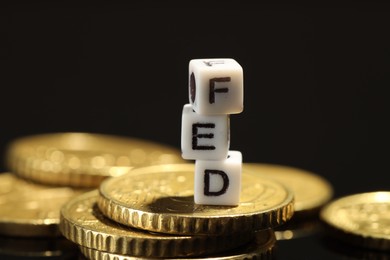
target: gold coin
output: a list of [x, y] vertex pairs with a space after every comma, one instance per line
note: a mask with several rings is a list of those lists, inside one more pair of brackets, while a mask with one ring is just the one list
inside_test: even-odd
[[[274, 255], [273, 251], [276, 239], [274, 234], [272, 230], [257, 231], [256, 237], [253, 241], [236, 249], [230, 250], [216, 254], [202, 256], [201, 258], [192, 257], [190, 258], [168, 258], [172, 260], [185, 259], [194, 259], [217, 260], [217, 259], [224, 260], [254, 259], [263, 260], [269, 260], [274, 259]], [[141, 260], [152, 259], [148, 258], [129, 256], [121, 255], [109, 253], [89, 248], [84, 247], [80, 247], [80, 250], [85, 257], [92, 260]]]
[[374, 249], [385, 250], [390, 250], [390, 191], [378, 191], [351, 195], [343, 197], [333, 201], [324, 207], [321, 211], [320, 216], [323, 221], [334, 233], [339, 239], [360, 246]]
[[361, 246], [357, 246], [353, 244], [344, 242], [331, 236], [322, 237], [322, 245], [326, 251], [330, 252], [335, 255], [339, 256], [340, 259], [351, 260], [389, 260], [389, 250], [375, 250], [367, 248]]
[[241, 199], [238, 206], [218, 206], [198, 205], [194, 203], [194, 164], [171, 164], [167, 165], [152, 166], [135, 169], [125, 175], [105, 180], [99, 187], [100, 195], [98, 201], [98, 206], [105, 215], [117, 222], [130, 226], [151, 231], [173, 234], [226, 234], [241, 231], [255, 231], [280, 225], [288, 221], [293, 215], [293, 194], [281, 184], [271, 179], [262, 177], [260, 175], [247, 172], [242, 172], [242, 182]]
[[101, 251], [126, 255], [149, 257], [163, 257], [196, 256], [218, 252], [237, 247], [248, 242], [254, 238], [255, 233], [239, 233], [226, 236], [182, 236], [153, 233], [122, 226], [117, 223], [112, 221], [104, 216], [97, 207], [96, 203], [98, 196], [98, 191], [96, 190], [84, 194], [75, 198], [67, 203], [61, 210], [61, 217], [60, 230], [65, 237], [77, 244], [81, 246]]
[[9, 144], [6, 152], [7, 164], [9, 169], [17, 174], [41, 183], [79, 187], [97, 187], [101, 181], [107, 177], [121, 175], [129, 171], [129, 168], [159, 164], [183, 162], [180, 151], [170, 146], [144, 140], [121, 136], [85, 133], [52, 133], [18, 138]]
[[76, 245], [70, 241], [64, 238], [59, 237], [57, 238], [26, 238], [18, 237], [0, 236], [0, 259], [46, 259], [44, 258], [53, 259], [76, 259], [79, 254], [79, 251]]
[[9, 173], [2, 173], [0, 176], [0, 234], [25, 237], [52, 236], [59, 236], [61, 235], [58, 229], [58, 225], [60, 221], [60, 207], [71, 198], [85, 192], [85, 190], [76, 190], [71, 188], [65, 187], [46, 186], [29, 182], [14, 175]]
[[243, 163], [243, 169], [257, 173], [274, 179], [279, 181], [292, 190], [294, 194], [294, 219], [305, 217], [312, 215], [317, 215], [319, 211], [326, 203], [330, 201], [333, 196], [333, 189], [331, 184], [327, 180], [320, 176], [309, 171], [293, 167], [278, 165], [254, 163]]

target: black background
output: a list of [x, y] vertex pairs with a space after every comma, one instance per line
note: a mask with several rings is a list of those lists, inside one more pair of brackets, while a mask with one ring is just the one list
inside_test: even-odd
[[[91, 132], [122, 135], [141, 138], [180, 147], [181, 115], [183, 105], [188, 103], [188, 63], [191, 58], [235, 58], [244, 68], [244, 112], [231, 116], [231, 150], [242, 151], [244, 162], [261, 162], [299, 167], [321, 175], [333, 184], [336, 197], [354, 193], [390, 189], [389, 158], [388, 98], [390, 59], [390, 6], [372, 2], [358, 2], [340, 5], [256, 4], [234, 1], [193, 1], [178, 3], [167, 1], [122, 2], [111, 1], [77, 5], [59, 2], [17, 2], [0, 4], [0, 152], [3, 159], [7, 143], [13, 139], [25, 135], [54, 132]], [[315, 259], [330, 252], [312, 240], [282, 245], [281, 259]], [[1, 171], [7, 170], [3, 161]]]

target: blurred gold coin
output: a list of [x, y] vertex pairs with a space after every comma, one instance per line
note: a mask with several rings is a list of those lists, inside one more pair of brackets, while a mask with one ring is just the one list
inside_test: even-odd
[[333, 189], [331, 184], [327, 180], [320, 176], [309, 171], [293, 167], [278, 165], [254, 163], [243, 163], [243, 170], [251, 171], [276, 180], [279, 181], [292, 190], [294, 194], [294, 219], [305, 217], [312, 215], [317, 215], [322, 206], [329, 202], [333, 196]]
[[196, 256], [218, 252], [237, 247], [254, 239], [254, 233], [242, 233], [225, 236], [186, 236], [168, 235], [148, 232], [127, 227], [118, 224], [107, 218], [101, 213], [96, 204], [98, 196], [98, 191], [96, 190], [84, 194], [73, 199], [63, 206], [61, 214], [60, 230], [65, 237], [77, 244], [84, 247], [92, 249], [111, 253], [144, 257], [165, 257]]
[[[249, 243], [240, 247], [236, 249], [230, 250], [216, 254], [202, 256], [201, 258], [192, 257], [190, 258], [168, 258], [172, 260], [187, 259], [194, 259], [217, 260], [217, 259], [224, 260], [252, 259], [265, 260], [269, 260], [274, 259], [273, 252], [274, 247], [275, 243], [275, 238], [274, 233], [270, 230], [262, 230], [264, 231], [259, 231], [255, 239]], [[136, 259], [141, 260], [152, 259], [150, 258], [144, 258], [114, 254], [96, 250], [94, 249], [84, 247], [80, 247], [80, 250], [85, 257], [92, 260], [134, 260]]]
[[70, 241], [66, 239], [61, 237], [55, 238], [24, 238], [20, 237], [0, 236], [0, 259], [76, 259], [79, 254], [79, 251], [76, 245]]
[[170, 164], [137, 168], [125, 175], [105, 180], [99, 187], [100, 195], [98, 201], [98, 206], [104, 214], [113, 220], [122, 224], [146, 230], [171, 234], [227, 234], [240, 231], [249, 232], [275, 227], [287, 222], [293, 216], [293, 194], [280, 183], [253, 173], [247, 172], [242, 173], [242, 186], [240, 202], [238, 206], [218, 206], [198, 205], [194, 203], [194, 164]]
[[34, 237], [57, 236], [61, 235], [58, 229], [58, 225], [60, 221], [60, 209], [63, 204], [73, 197], [85, 192], [85, 190], [76, 190], [71, 188], [63, 187], [46, 186], [29, 182], [14, 175], [9, 173], [2, 173], [0, 176], [0, 234], [5, 235], [27, 237]]
[[349, 243], [368, 248], [390, 251], [390, 191], [378, 191], [351, 195], [340, 198], [331, 202], [321, 210], [320, 217], [323, 221], [331, 230], [336, 237]]
[[78, 187], [97, 187], [104, 178], [108, 177], [121, 175], [127, 172], [130, 168], [135, 167], [146, 166], [158, 164], [182, 162], [181, 154], [179, 150], [169, 146], [149, 141], [121, 136], [86, 133], [51, 133], [24, 137], [16, 139], [9, 144], [6, 153], [6, 161], [9, 169], [18, 175], [46, 184], [64, 185]]

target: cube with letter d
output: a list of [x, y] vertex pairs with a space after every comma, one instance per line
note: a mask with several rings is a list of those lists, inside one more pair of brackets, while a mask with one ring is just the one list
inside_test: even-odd
[[237, 151], [229, 151], [227, 158], [224, 160], [218, 161], [202, 160], [198, 160], [195, 162], [194, 193], [194, 200], [196, 204], [211, 205], [218, 205], [235, 206], [239, 204], [241, 188], [242, 156], [241, 152]]
[[189, 100], [195, 112], [204, 115], [231, 114], [241, 113], [243, 110], [243, 70], [240, 64], [232, 58], [219, 58], [217, 59], [196, 59], [190, 60], [189, 67]]
[[229, 150], [230, 139], [229, 115], [211, 115], [209, 116], [196, 114], [190, 104], [186, 104], [183, 108], [182, 117], [181, 146], [182, 156], [184, 159], [201, 160], [222, 160], [226, 158]]

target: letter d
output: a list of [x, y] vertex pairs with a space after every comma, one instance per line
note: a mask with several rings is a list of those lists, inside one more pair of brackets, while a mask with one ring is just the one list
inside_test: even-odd
[[[204, 179], [204, 195], [209, 196], [219, 196], [225, 193], [227, 190], [229, 186], [229, 180], [228, 176], [224, 171], [218, 170], [211, 170], [207, 169], [205, 170]], [[222, 188], [218, 191], [210, 191], [210, 175], [212, 174], [216, 174], [220, 176], [222, 178], [223, 184]]]

